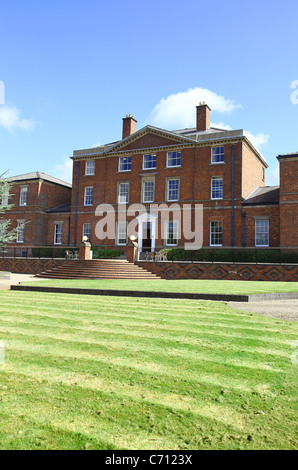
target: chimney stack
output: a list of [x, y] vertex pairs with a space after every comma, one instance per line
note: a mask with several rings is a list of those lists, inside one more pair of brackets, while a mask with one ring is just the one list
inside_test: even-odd
[[136, 126], [137, 122], [134, 117], [130, 114], [123, 118], [123, 128], [122, 139], [124, 139], [129, 136], [136, 132]]
[[205, 131], [209, 129], [210, 127], [210, 114], [211, 110], [208, 105], [204, 102], [202, 103], [201, 103], [196, 107], [197, 111], [196, 128], [197, 131]]

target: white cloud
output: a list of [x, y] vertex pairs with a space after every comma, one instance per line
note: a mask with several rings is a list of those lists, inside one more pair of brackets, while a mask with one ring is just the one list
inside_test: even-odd
[[233, 101], [222, 96], [218, 95], [210, 90], [202, 88], [194, 88], [187, 91], [170, 95], [166, 98], [162, 98], [160, 102], [155, 107], [150, 114], [149, 121], [154, 125], [166, 128], [180, 128], [195, 127], [195, 122], [196, 107], [201, 102], [206, 102], [213, 111], [217, 111], [221, 113], [228, 113], [241, 106]]
[[266, 134], [260, 133], [255, 135], [252, 133], [248, 131], [247, 130], [246, 134], [249, 139], [256, 147], [260, 149], [265, 145], [267, 144], [270, 138], [270, 136]]
[[0, 105], [0, 127], [4, 127], [6, 129], [10, 131], [17, 129], [22, 129], [26, 131], [33, 129], [34, 125], [33, 120], [29, 119], [21, 119], [20, 115], [20, 111], [13, 105]]
[[50, 170], [49, 171], [48, 173], [60, 179], [69, 183], [72, 183], [73, 162], [69, 157], [65, 157], [63, 162], [62, 164], [58, 164]]
[[274, 168], [270, 169], [272, 168], [267, 169], [266, 174], [266, 185], [269, 186], [279, 186], [279, 164], [277, 164]]
[[232, 127], [228, 125], [221, 122], [219, 123], [211, 123], [210, 126], [214, 128], [226, 130], [232, 130]]

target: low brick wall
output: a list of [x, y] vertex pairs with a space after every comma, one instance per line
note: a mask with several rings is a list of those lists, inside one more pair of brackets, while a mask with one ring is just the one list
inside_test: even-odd
[[298, 282], [298, 265], [260, 264], [239, 264], [205, 263], [169, 262], [162, 262], [158, 263], [152, 262], [137, 262], [138, 265], [160, 276], [165, 279], [199, 279], [222, 280], [268, 281], [281, 281]]
[[45, 259], [27, 258], [29, 259], [23, 258], [0, 258], [0, 271], [6, 271], [14, 273], [25, 274], [37, 274], [49, 269], [51, 269], [59, 265], [63, 264], [67, 260], [61, 259]]

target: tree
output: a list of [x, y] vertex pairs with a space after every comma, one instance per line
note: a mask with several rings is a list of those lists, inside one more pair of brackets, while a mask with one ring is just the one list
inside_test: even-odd
[[10, 190], [12, 185], [6, 177], [5, 179], [5, 173], [0, 176], [0, 246], [1, 246], [12, 241], [15, 241], [17, 229], [10, 229], [10, 220], [6, 218], [1, 215], [13, 207], [13, 205], [9, 203]]

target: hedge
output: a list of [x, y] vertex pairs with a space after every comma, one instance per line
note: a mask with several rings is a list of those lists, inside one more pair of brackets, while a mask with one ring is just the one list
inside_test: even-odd
[[166, 253], [169, 261], [187, 261], [226, 262], [249, 263], [298, 263], [298, 252], [290, 252], [284, 253], [279, 250], [270, 250], [254, 249], [240, 250], [203, 248], [199, 250], [191, 251], [185, 250], [181, 248], [176, 248], [174, 249], [163, 249], [162, 251]]
[[100, 248], [93, 247], [93, 259], [107, 259], [116, 258], [122, 255], [123, 255], [123, 251], [116, 250], [112, 249]]

